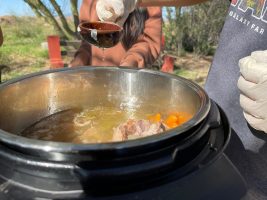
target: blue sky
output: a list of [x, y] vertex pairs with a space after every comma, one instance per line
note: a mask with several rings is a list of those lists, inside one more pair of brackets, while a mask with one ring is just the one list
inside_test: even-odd
[[[9, 15], [25, 16], [26, 15], [34, 15], [32, 11], [28, 5], [22, 0], [0, 0], [0, 16]], [[57, 1], [63, 10], [64, 14], [66, 15], [70, 15], [70, 9], [69, 0], [57, 0]], [[165, 16], [165, 13], [163, 8], [163, 16]], [[49, 0], [43, 0], [43, 2], [47, 2]], [[79, 5], [80, 5], [82, 0], [79, 0]]]
[[[22, 0], [0, 0], [0, 16], [7, 15], [19, 15], [17, 16], [26, 15], [33, 15], [33, 14], [29, 6]], [[61, 6], [64, 12], [64, 13], [68, 15], [70, 13], [69, 0], [57, 0], [57, 1]], [[79, 0], [80, 2], [82, 1], [80, 0]]]

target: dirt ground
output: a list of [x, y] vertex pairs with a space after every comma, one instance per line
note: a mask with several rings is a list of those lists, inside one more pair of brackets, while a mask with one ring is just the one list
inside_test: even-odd
[[175, 65], [175, 69], [174, 73], [180, 76], [182, 76], [191, 80], [194, 81], [202, 86], [204, 86], [212, 60], [213, 57], [211, 56], [201, 56], [203, 57], [196, 56], [192, 54], [188, 54], [182, 57], [177, 57], [176, 60]]

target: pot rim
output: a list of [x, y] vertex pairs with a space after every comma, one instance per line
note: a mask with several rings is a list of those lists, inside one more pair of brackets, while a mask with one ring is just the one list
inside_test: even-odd
[[8, 86], [31, 78], [49, 74], [52, 73], [66, 73], [84, 71], [105, 70], [109, 70], [113, 71], [120, 70], [138, 73], [143, 72], [163, 76], [168, 78], [173, 79], [179, 80], [182, 84], [186, 85], [196, 92], [202, 100], [201, 102], [200, 109], [195, 113], [194, 117], [185, 123], [178, 127], [164, 132], [164, 134], [159, 134], [155, 135], [134, 140], [129, 140], [121, 142], [115, 142], [95, 144], [96, 143], [88, 144], [79, 144], [59, 142], [37, 140], [28, 138], [10, 133], [1, 129], [0, 130], [0, 142], [6, 144], [24, 149], [38, 150], [40, 151], [49, 152], [72, 153], [86, 151], [96, 151], [115, 150], [135, 148], [137, 147], [149, 145], [153, 143], [163, 141], [169, 139], [187, 131], [201, 123], [207, 116], [210, 110], [211, 104], [210, 99], [204, 89], [192, 81], [189, 80], [182, 77], [162, 72], [148, 69], [139, 69], [127, 67], [113, 67], [81, 66], [81, 67], [57, 69], [53, 69], [34, 73], [22, 76], [18, 78], [13, 79], [0, 84], [0, 90]]

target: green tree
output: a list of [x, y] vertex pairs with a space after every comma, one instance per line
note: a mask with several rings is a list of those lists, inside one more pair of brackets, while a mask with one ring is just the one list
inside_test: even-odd
[[181, 49], [189, 51], [192, 50], [197, 54], [204, 55], [211, 53], [214, 48], [217, 44], [218, 40], [224, 21], [229, 5], [229, 1], [214, 0], [209, 2], [201, 4], [195, 6], [179, 8], [166, 8], [166, 18], [163, 29], [166, 41], [165, 49], [179, 54], [183, 51]]
[[78, 14], [77, 6], [78, 4], [78, 0], [68, 0], [71, 6], [71, 10], [73, 19], [72, 21], [66, 19], [60, 6], [56, 1], [57, 0], [24, 0], [24, 2], [28, 4], [31, 8], [37, 17], [41, 18], [51, 24], [60, 35], [60, 36], [65, 38], [67, 39], [71, 39], [77, 37], [77, 33], [76, 32], [79, 21]]

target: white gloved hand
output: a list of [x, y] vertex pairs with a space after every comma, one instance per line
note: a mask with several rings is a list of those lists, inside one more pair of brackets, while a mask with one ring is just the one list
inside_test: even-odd
[[96, 11], [98, 16], [101, 21], [105, 21], [117, 23], [118, 25], [123, 26], [123, 25], [131, 12], [133, 12], [136, 7], [138, 0], [98, 0], [96, 6]]
[[251, 126], [257, 130], [267, 132], [267, 50], [263, 51], [257, 51], [253, 52], [250, 56], [244, 58], [239, 61], [239, 64], [241, 75], [238, 81], [238, 87], [241, 92], [240, 97], [240, 104], [244, 111], [244, 116], [247, 121]]

